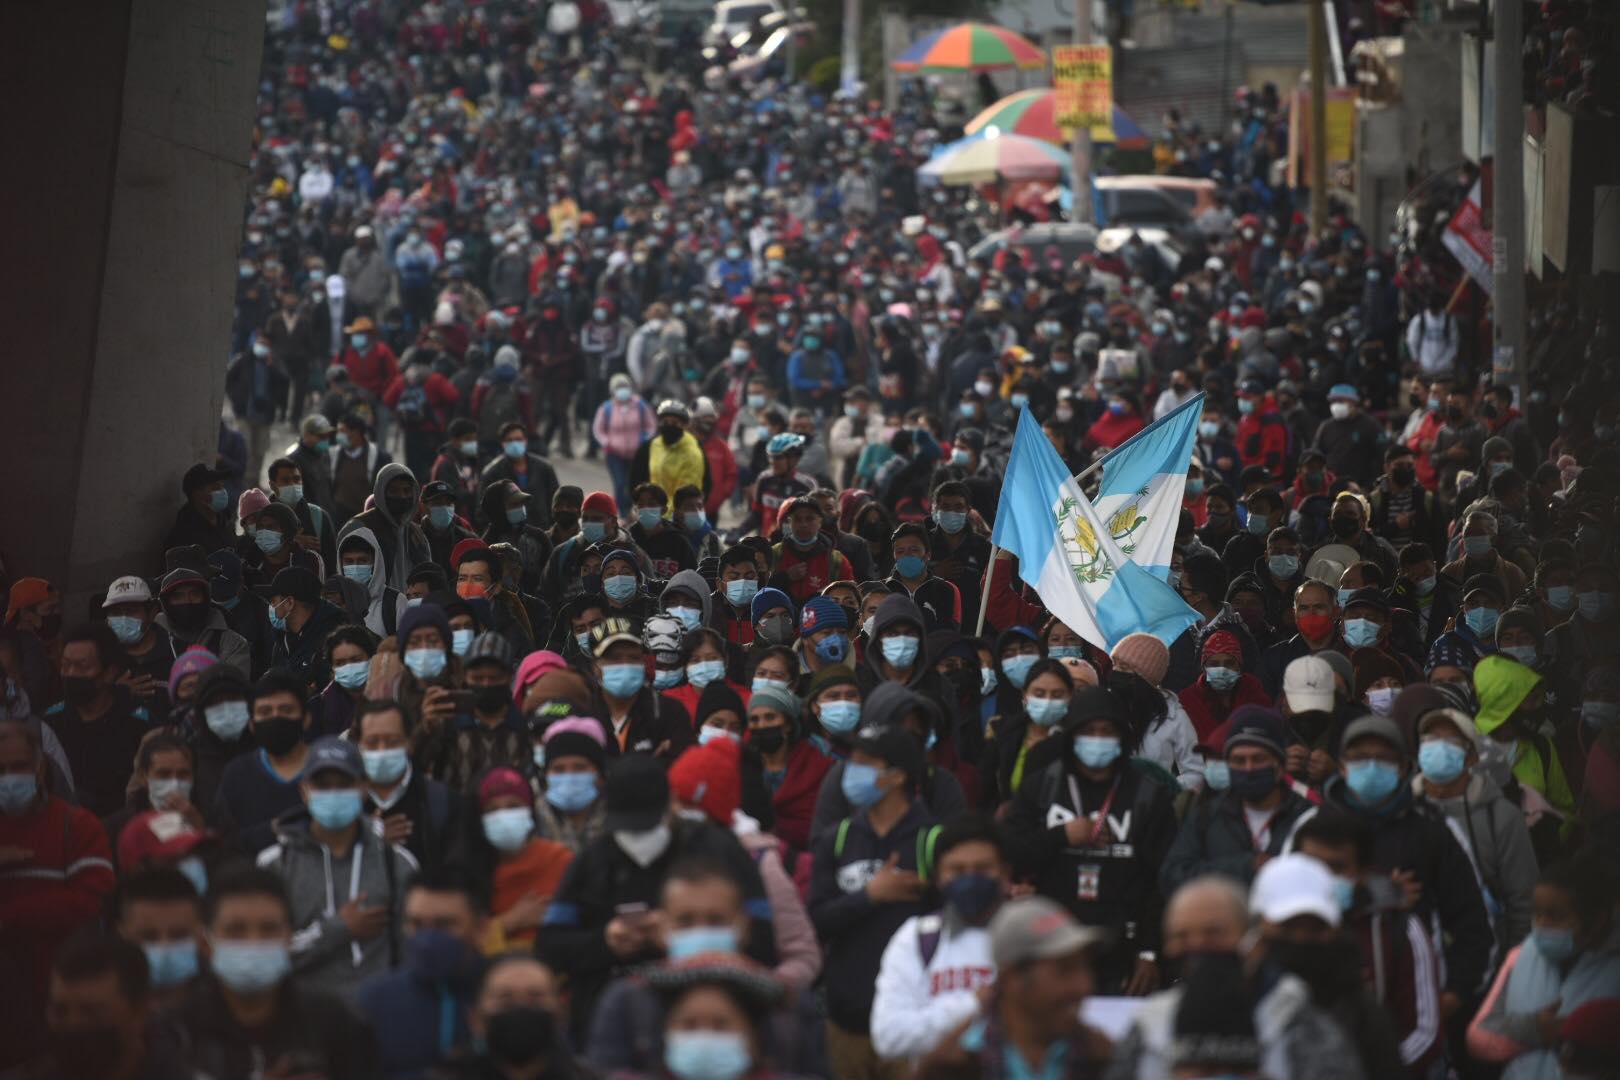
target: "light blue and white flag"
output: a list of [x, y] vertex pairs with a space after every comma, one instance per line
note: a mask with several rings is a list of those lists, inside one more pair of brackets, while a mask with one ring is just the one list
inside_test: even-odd
[[1020, 576], [1033, 587], [1049, 611], [1084, 639], [1107, 650], [1130, 632], [1151, 632], [1168, 645], [1197, 620], [1197, 615], [1166, 582], [1132, 560], [1117, 536], [1132, 537], [1138, 532], [1128, 503], [1118, 521], [1110, 522], [1096, 511], [1029, 411], [1023, 407], [1006, 471], [992, 541], [1018, 558]]
[[1189, 464], [1192, 457], [1205, 395], [1201, 392], [1100, 459], [1102, 477], [1093, 506], [1098, 518], [1109, 523], [1109, 530], [1126, 556], [1167, 582]]

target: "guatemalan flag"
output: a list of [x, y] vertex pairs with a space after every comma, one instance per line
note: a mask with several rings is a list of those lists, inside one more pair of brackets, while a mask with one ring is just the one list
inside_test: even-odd
[[1167, 583], [1170, 556], [1180, 512], [1182, 492], [1201, 407], [1201, 395], [1144, 430], [1104, 459], [1102, 484], [1096, 506], [1089, 501], [1028, 410], [1023, 407], [1005, 475], [992, 541], [1017, 556], [1021, 577], [1034, 588], [1049, 611], [1086, 640], [1107, 650], [1130, 632], [1149, 632], [1170, 645], [1198, 616]]

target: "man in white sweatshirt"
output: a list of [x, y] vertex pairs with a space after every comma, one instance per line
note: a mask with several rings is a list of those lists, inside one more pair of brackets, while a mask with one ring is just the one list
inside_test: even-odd
[[999, 827], [977, 816], [961, 816], [942, 827], [934, 844], [932, 875], [945, 902], [941, 911], [909, 918], [893, 935], [885, 949], [876, 983], [870, 1030], [876, 1055], [891, 1060], [918, 1058], [934, 1049], [942, 1039], [980, 1010], [979, 991], [994, 982], [995, 973], [987, 925], [1005, 896], [1010, 869]]

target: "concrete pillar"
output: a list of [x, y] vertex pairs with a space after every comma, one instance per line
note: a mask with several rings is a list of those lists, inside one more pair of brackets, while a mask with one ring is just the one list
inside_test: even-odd
[[9, 464], [5, 513], [0, 513], [0, 551], [8, 577], [40, 574], [68, 591], [68, 623], [78, 622], [84, 597], [120, 574], [161, 570], [161, 542], [181, 501], [180, 478], [189, 464], [214, 461], [264, 28], [265, 0], [100, 0], [94, 3], [20, 3], [0, 5], [0, 76], [8, 105], [8, 167], [0, 172], [8, 271], [3, 296], [8, 339], [0, 392], [0, 423]]

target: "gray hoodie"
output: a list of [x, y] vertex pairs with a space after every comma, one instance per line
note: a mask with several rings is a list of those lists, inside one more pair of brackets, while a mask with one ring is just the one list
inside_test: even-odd
[[[391, 622], [397, 625], [397, 617], [406, 610], [405, 597], [402, 591], [391, 591], [384, 572], [385, 562], [381, 547], [371, 529], [362, 525], [346, 529], [344, 537], [344, 543], [352, 538], [363, 542], [369, 546], [373, 554], [374, 568], [372, 576], [365, 586], [368, 598], [364, 619], [365, 625], [380, 637], [388, 635], [387, 624]], [[383, 606], [390, 596], [395, 607], [395, 619], [384, 622]], [[340, 552], [339, 559], [340, 565], [342, 560]]]
[[702, 613], [701, 626], [709, 626], [712, 613], [712, 590], [700, 574], [693, 570], [682, 570], [675, 574], [668, 582], [659, 598], [660, 608], [667, 610], [671, 597], [672, 591], [683, 591], [696, 596], [700, 602]]
[[[308, 812], [301, 806], [278, 817], [272, 827], [277, 841], [258, 854], [257, 865], [275, 871], [286, 884], [295, 929], [291, 945], [294, 970], [303, 983], [348, 996], [365, 979], [400, 964], [403, 946], [402, 917], [405, 895], [419, 868], [413, 856], [402, 845], [386, 845], [371, 819], [362, 817], [355, 845], [340, 859], [310, 834]], [[349, 901], [357, 899], [365, 906], [385, 905], [391, 910], [390, 925], [382, 934], [364, 943], [353, 940], [339, 912]]]
[[1426, 796], [1421, 775], [1413, 777], [1414, 794], [1440, 809], [1465, 852], [1469, 853], [1487, 897], [1487, 906], [1500, 951], [1520, 943], [1531, 930], [1531, 900], [1539, 869], [1522, 810], [1507, 798], [1495, 781], [1481, 771], [1473, 772], [1463, 795], [1453, 799], [1438, 799]]
[[[345, 524], [338, 537], [340, 547], [343, 539], [360, 528], [370, 528], [387, 573], [382, 583], [401, 593], [406, 591], [406, 579], [412, 569], [421, 564], [432, 560], [432, 551], [425, 534], [412, 518], [419, 503], [421, 486], [410, 469], [398, 463], [390, 463], [378, 471], [373, 488], [373, 506]], [[409, 480], [412, 486], [412, 516], [397, 520], [388, 510], [385, 495], [389, 483], [399, 476]]]

